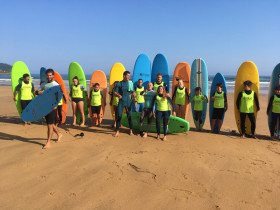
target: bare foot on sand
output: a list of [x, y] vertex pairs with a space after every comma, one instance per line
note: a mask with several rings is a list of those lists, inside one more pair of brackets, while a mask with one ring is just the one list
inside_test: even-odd
[[143, 138], [147, 138], [147, 133], [145, 132], [143, 136]]
[[43, 147], [42, 149], [49, 149], [51, 145], [50, 146], [50, 142], [47, 142]]
[[160, 135], [157, 135], [156, 139], [159, 140], [160, 139]]
[[58, 136], [56, 143], [57, 142], [61, 142], [61, 139], [63, 135], [60, 133]]
[[131, 129], [129, 135], [132, 136], [134, 135], [132, 130]]
[[115, 137], [118, 137], [119, 135], [119, 131], [115, 131], [117, 132], [111, 136]]
[[80, 124], [80, 127], [85, 127], [85, 125], [84, 124]]
[[165, 135], [162, 140], [165, 141], [167, 140], [167, 137]]

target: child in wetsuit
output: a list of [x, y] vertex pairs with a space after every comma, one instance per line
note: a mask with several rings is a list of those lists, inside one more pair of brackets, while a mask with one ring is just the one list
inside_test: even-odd
[[225, 112], [227, 111], [228, 105], [227, 100], [227, 96], [225, 92], [223, 90], [222, 92], [223, 84], [221, 83], [217, 83], [216, 86], [216, 90], [211, 97], [210, 101], [214, 103], [213, 108], [211, 126], [211, 131], [213, 134], [215, 126], [217, 119], [218, 121], [218, 131], [216, 132], [220, 133], [221, 126], [224, 113]]
[[275, 87], [275, 94], [270, 98], [269, 103], [267, 107], [267, 115], [269, 115], [270, 110], [271, 112], [271, 121], [269, 126], [270, 126], [271, 139], [274, 140], [275, 138], [275, 132], [277, 124], [277, 120], [279, 126], [280, 116], [280, 86], [276, 86], [278, 87]]
[[115, 114], [114, 125], [113, 123], [112, 127], [116, 127], [116, 122], [118, 114], [117, 115], [118, 108], [119, 98], [114, 94], [116, 85], [119, 81], [115, 81], [113, 85], [114, 85], [114, 87], [112, 91], [113, 92], [109, 92], [109, 95], [111, 95], [110, 104], [110, 106], [113, 106], [114, 114]]
[[245, 138], [245, 123], [246, 117], [247, 115], [251, 123], [251, 130], [252, 138], [256, 138], [255, 133], [256, 123], [254, 111], [254, 106], [256, 106], [258, 112], [260, 110], [258, 97], [256, 93], [251, 90], [252, 81], [248, 80], [243, 83], [244, 89], [244, 90], [239, 93], [237, 99], [236, 104], [237, 108], [240, 112], [241, 133], [241, 138]]
[[194, 103], [194, 113], [195, 123], [197, 130], [201, 130], [202, 128], [202, 118], [203, 106], [203, 102], [204, 102], [208, 103], [208, 99], [206, 95], [201, 95], [201, 89], [200, 87], [196, 87], [195, 90], [196, 95], [191, 99], [191, 102]]

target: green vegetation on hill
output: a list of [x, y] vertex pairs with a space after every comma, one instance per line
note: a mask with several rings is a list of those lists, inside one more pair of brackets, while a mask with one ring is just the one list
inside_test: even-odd
[[0, 63], [0, 73], [10, 73], [12, 68], [12, 66], [8, 64], [2, 63]]

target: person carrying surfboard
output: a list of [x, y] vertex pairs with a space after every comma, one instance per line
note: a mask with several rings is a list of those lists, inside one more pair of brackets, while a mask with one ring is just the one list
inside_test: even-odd
[[211, 131], [213, 134], [215, 128], [216, 120], [218, 120], [218, 135], [220, 132], [224, 112], [226, 112], [228, 108], [227, 97], [226, 92], [225, 94], [222, 90], [223, 88], [223, 84], [221, 83], [217, 83], [216, 86], [216, 92], [214, 92], [210, 99], [214, 104], [212, 116], [211, 127]]
[[132, 126], [132, 120], [131, 115], [132, 110], [131, 108], [133, 102], [132, 100], [132, 96], [134, 100], [137, 101], [133, 91], [133, 85], [131, 85], [132, 81], [131, 84], [129, 80], [130, 78], [130, 73], [129, 71], [125, 71], [123, 74], [123, 79], [121, 82], [117, 83], [115, 88], [114, 93], [119, 99], [117, 114], [116, 129], [116, 133], [112, 136], [117, 137], [118, 137], [119, 133], [119, 129], [121, 121], [123, 110], [124, 108], [126, 111], [127, 116], [129, 123], [130, 131], [130, 135], [133, 135]]
[[194, 103], [194, 115], [195, 123], [197, 130], [201, 130], [202, 128], [202, 118], [203, 106], [203, 102], [204, 102], [208, 103], [208, 99], [206, 95], [201, 95], [201, 89], [200, 87], [196, 87], [195, 90], [196, 95], [191, 99], [191, 102]]
[[145, 90], [143, 85], [143, 80], [141, 79], [139, 79], [137, 83], [137, 85], [134, 90], [136, 94], [137, 103], [136, 101], [135, 104], [136, 107], [135, 108], [137, 112], [142, 112], [142, 111], [144, 108], [144, 104], [145, 100], [143, 94]]
[[[61, 141], [62, 135], [59, 131], [56, 125], [57, 123], [57, 107], [54, 107], [50, 113], [45, 116], [46, 121], [48, 128], [48, 138], [46, 143], [43, 148], [44, 149], [46, 149], [50, 147], [51, 139], [53, 135], [53, 133], [54, 131], [57, 135], [57, 142]], [[59, 86], [59, 84], [55, 81], [53, 80], [54, 76], [54, 70], [52, 69], [47, 69], [46, 72], [47, 82], [43, 82], [40, 86], [40, 88], [36, 91], [36, 95], [42, 95], [43, 93], [43, 91], [47, 90], [47, 89], [55, 86]]]
[[[154, 108], [153, 104], [153, 100], [157, 93], [153, 90], [153, 83], [149, 82], [147, 85], [147, 89], [145, 91], [141, 92], [141, 96], [142, 94], [144, 98], [144, 107], [141, 113], [140, 120], [140, 129], [139, 136], [146, 138], [148, 134], [150, 129], [153, 116]], [[147, 128], [145, 133], [143, 133], [143, 128], [144, 118], [147, 117]]]
[[277, 120], [279, 123], [280, 119], [280, 87], [279, 85], [275, 87], [275, 94], [271, 96], [271, 97], [268, 104], [267, 109], [267, 115], [269, 115], [270, 110], [271, 112], [271, 121], [269, 126], [270, 126], [271, 139], [274, 140], [275, 140], [275, 132], [277, 124]]
[[163, 86], [166, 92], [168, 93], [169, 91], [168, 87], [166, 83], [162, 81], [162, 75], [163, 74], [159, 73], [158, 72], [156, 82], [154, 82], [153, 86], [153, 90], [156, 91], [157, 91], [157, 90], [159, 86]]
[[[18, 84], [15, 91], [14, 95], [13, 100], [16, 101], [16, 97], [19, 92], [20, 94], [20, 102], [22, 110], [23, 111], [32, 100], [35, 95], [34, 84], [30, 82], [30, 75], [28, 74], [23, 74], [23, 81]], [[24, 126], [25, 125], [28, 123], [26, 122], [24, 122]], [[31, 125], [31, 124], [29, 121], [28, 124]]]
[[251, 130], [252, 138], [256, 139], [255, 132], [256, 126], [256, 122], [254, 110], [254, 106], [256, 106], [258, 112], [260, 110], [259, 103], [259, 101], [256, 93], [251, 90], [252, 81], [248, 80], [243, 83], [243, 88], [244, 90], [239, 93], [236, 102], [237, 109], [240, 113], [241, 134], [241, 138], [245, 138], [245, 123], [246, 117], [247, 115], [251, 123]]
[[79, 126], [84, 127], [85, 121], [84, 108], [84, 104], [83, 93], [84, 91], [87, 99], [88, 101], [88, 96], [87, 92], [85, 88], [82, 84], [79, 83], [79, 80], [77, 76], [76, 75], [73, 79], [73, 84], [70, 89], [69, 97], [69, 101], [72, 101], [73, 118], [73, 122], [72, 125], [75, 126], [76, 124], [76, 112], [78, 108], [82, 118], [82, 122]]
[[159, 86], [157, 90], [157, 93], [153, 100], [152, 107], [157, 103], [155, 115], [156, 117], [157, 139], [160, 139], [160, 127], [162, 117], [163, 119], [163, 126], [164, 136], [162, 140], [164, 141], [167, 140], [167, 136], [166, 138], [167, 133], [168, 123], [170, 114], [170, 110], [169, 105], [171, 105], [174, 117], [175, 116], [176, 116], [175, 108], [171, 98], [168, 96], [163, 86]]
[[189, 99], [189, 96], [187, 88], [184, 85], [183, 80], [179, 79], [181, 80], [178, 80], [178, 86], [176, 86], [173, 92], [172, 96], [172, 100], [175, 104], [175, 108], [177, 116], [183, 119], [185, 119], [185, 113], [186, 97]]
[[113, 92], [109, 92], [109, 95], [111, 95], [110, 106], [113, 106], [115, 116], [114, 123], [112, 126], [112, 127], [116, 128], [117, 114], [118, 109], [119, 97], [118, 99], [117, 95], [113, 94], [115, 93], [115, 89], [116, 85], [119, 81], [115, 81], [114, 83], [114, 87], [112, 91]]
[[[100, 127], [100, 115], [102, 100], [104, 100], [103, 92], [101, 91], [100, 90], [100, 85], [99, 83], [95, 83], [93, 86], [93, 90], [90, 93], [89, 102], [90, 100], [91, 108], [92, 112], [91, 113], [93, 116], [91, 116], [92, 118], [95, 115], [97, 115], [98, 125], [96, 126]], [[104, 102], [105, 104], [106, 106], [106, 102]]]

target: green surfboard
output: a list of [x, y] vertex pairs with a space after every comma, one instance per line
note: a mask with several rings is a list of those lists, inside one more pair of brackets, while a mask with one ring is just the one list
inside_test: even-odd
[[[73, 79], [76, 75], [80, 81], [78, 82], [84, 86], [86, 91], [87, 91], [87, 87], [85, 75], [83, 70], [81, 66], [76, 62], [72, 62], [69, 67], [68, 72], [69, 87], [70, 89], [73, 84]], [[84, 107], [85, 123], [88, 117], [88, 105], [85, 92], [83, 92]], [[77, 108], [76, 117], [77, 117], [76, 121], [78, 124], [82, 124], [81, 115]]]
[[[169, 119], [168, 128], [168, 133], [181, 133], [189, 131], [189, 122], [188, 122], [185, 120], [178, 117], [175, 117], [171, 115]], [[139, 130], [140, 126], [140, 117], [141, 113], [139, 112], [133, 112], [132, 115], [133, 129], [135, 130]], [[129, 124], [127, 119], [127, 115], [126, 114], [122, 116], [121, 123], [123, 126], [129, 128]], [[154, 118], [153, 117], [151, 125], [150, 132], [156, 133], [156, 119]], [[145, 131], [147, 127], [147, 118], [145, 118], [144, 121], [143, 126], [143, 130]], [[162, 122], [161, 120], [161, 133], [163, 133]]]
[[[23, 82], [23, 75], [25, 74], [29, 74], [30, 76], [30, 82], [32, 82], [32, 78], [27, 66], [26, 65], [25, 63], [21, 61], [18, 61], [14, 63], [11, 71], [11, 82], [13, 94], [14, 94], [17, 86], [22, 80]], [[20, 91], [19, 91], [16, 97], [16, 102], [15, 100], [16, 107], [18, 111], [19, 115], [21, 115], [22, 111], [21, 105], [20, 101], [21, 95]]]

